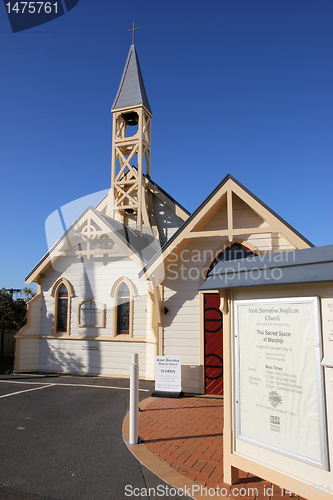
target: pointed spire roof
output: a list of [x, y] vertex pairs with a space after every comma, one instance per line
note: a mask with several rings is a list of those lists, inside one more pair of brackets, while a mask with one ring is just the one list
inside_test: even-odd
[[152, 114], [149, 104], [145, 89], [137, 54], [134, 43], [130, 48], [125, 66], [118, 91], [111, 110], [143, 104], [149, 113]]

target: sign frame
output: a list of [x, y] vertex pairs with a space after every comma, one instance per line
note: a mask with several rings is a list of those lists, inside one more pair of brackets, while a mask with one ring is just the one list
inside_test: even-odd
[[[78, 327], [81, 328], [105, 328], [105, 304], [94, 299], [87, 299], [87, 300], [80, 302], [77, 307], [77, 317]], [[82, 322], [81, 313], [81, 307], [88, 303], [93, 303], [99, 306], [100, 314], [100, 321], [99, 323], [89, 324]]]
[[[242, 299], [234, 301], [234, 362], [235, 374], [234, 397], [234, 423], [235, 429], [234, 452], [237, 452], [237, 440], [243, 441], [248, 443], [254, 445], [317, 467], [328, 471], [328, 456], [327, 425], [325, 407], [325, 395], [324, 376], [323, 369], [321, 365], [322, 357], [322, 347], [321, 330], [320, 307], [319, 297], [282, 297], [284, 298], [256, 299]], [[313, 324], [314, 328], [313, 347], [315, 351], [315, 369], [318, 412], [320, 460], [314, 460], [267, 443], [242, 435], [241, 422], [241, 393], [240, 382], [241, 374], [240, 349], [239, 314], [240, 316], [239, 306], [250, 305], [257, 308], [260, 304], [270, 306], [276, 305], [280, 306], [283, 304], [312, 304]]]

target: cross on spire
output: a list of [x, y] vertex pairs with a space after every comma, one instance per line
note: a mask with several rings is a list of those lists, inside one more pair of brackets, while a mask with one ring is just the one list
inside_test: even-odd
[[135, 23], [133, 20], [133, 28], [127, 31], [130, 31], [128, 32], [132, 31], [132, 45], [134, 45], [134, 34], [135, 30], [141, 29], [139, 27], [135, 27]]

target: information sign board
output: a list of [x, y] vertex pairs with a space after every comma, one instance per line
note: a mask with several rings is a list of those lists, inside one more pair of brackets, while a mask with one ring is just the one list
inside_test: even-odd
[[235, 300], [236, 389], [236, 434], [237, 438], [278, 452], [323, 468], [327, 468], [327, 458], [326, 430], [323, 400], [324, 387], [321, 363], [320, 324], [318, 297], [302, 298], [255, 300]]
[[177, 393], [181, 393], [181, 358], [177, 356], [156, 356], [155, 375], [155, 391], [158, 392]]

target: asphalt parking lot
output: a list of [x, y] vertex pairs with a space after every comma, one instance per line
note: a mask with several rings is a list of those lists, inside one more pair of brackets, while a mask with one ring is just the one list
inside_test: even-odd
[[[54, 375], [27, 375], [0, 374], [0, 422], [1, 444], [0, 467], [0, 498], [6, 500], [33, 500], [37, 499], [56, 500], [93, 500], [137, 498], [126, 494], [136, 488], [142, 490], [156, 484], [164, 484], [140, 464], [128, 450], [122, 439], [122, 422], [129, 405], [129, 380], [121, 379], [105, 379], [94, 377], [78, 377]], [[154, 388], [152, 382], [140, 381], [140, 401], [149, 396]], [[143, 495], [139, 498], [154, 498]]]

